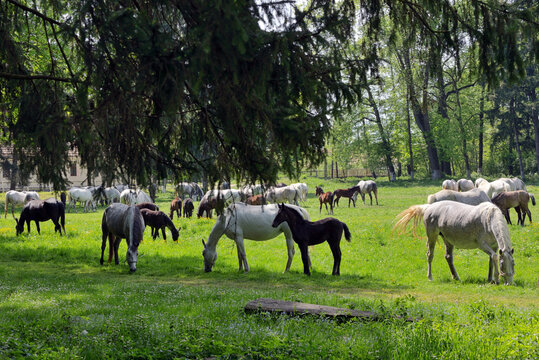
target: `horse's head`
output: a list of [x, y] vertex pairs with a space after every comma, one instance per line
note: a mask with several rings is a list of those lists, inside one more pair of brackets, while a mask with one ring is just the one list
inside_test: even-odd
[[316, 186], [315, 195], [318, 196], [324, 193], [322, 188], [320, 186]]
[[21, 235], [24, 230], [24, 221], [21, 221], [16, 218], [14, 218], [16, 222], [16, 235], [18, 236], [20, 233]]
[[278, 206], [279, 211], [278, 212], [272, 223], [272, 227], [276, 228], [278, 226], [283, 222], [286, 222], [288, 219], [288, 215], [286, 211], [286, 207], [285, 207], [284, 203], [280, 204], [277, 204]]
[[500, 248], [499, 253], [499, 260], [500, 274], [504, 279], [504, 285], [513, 285], [514, 265], [514, 261], [513, 257], [514, 249], [509, 250], [507, 249], [501, 250]]
[[136, 271], [136, 267], [138, 259], [138, 248], [133, 248], [129, 247], [127, 251], [126, 256], [126, 260], [132, 273]]
[[213, 265], [214, 265], [217, 258], [217, 252], [214, 250], [212, 250], [206, 246], [206, 244], [203, 239], [202, 242], [204, 246], [204, 249], [202, 253], [204, 258], [204, 271], [207, 272], [211, 272], [212, 270]]

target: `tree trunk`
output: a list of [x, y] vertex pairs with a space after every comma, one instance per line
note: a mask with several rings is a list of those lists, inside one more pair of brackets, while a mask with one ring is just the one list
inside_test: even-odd
[[409, 110], [410, 110], [409, 100], [407, 97], [407, 106], [406, 110], [407, 114], [407, 120], [408, 142], [408, 147], [410, 159], [409, 170], [410, 177], [413, 182], [414, 179], [414, 170], [413, 151], [412, 144], [411, 123], [410, 114]]
[[389, 140], [384, 129], [378, 107], [373, 96], [371, 91], [370, 86], [367, 86], [367, 91], [369, 99], [369, 103], [374, 113], [375, 117], [375, 121], [378, 127], [380, 133], [386, 166], [388, 170], [388, 177], [389, 181], [395, 181], [396, 179], [395, 169], [391, 159], [391, 148]]
[[458, 111], [457, 112], [457, 120], [461, 137], [462, 154], [465, 162], [466, 176], [467, 180], [471, 178], [471, 171], [468, 153], [467, 152], [467, 146], [466, 133], [463, 122], [462, 117], [462, 109], [460, 101], [460, 94], [456, 80], [454, 80], [453, 83], [454, 89], [456, 93], [456, 102]]
[[15, 190], [17, 186], [18, 182], [18, 155], [15, 149], [16, 148], [13, 148], [12, 157], [12, 162], [10, 168], [10, 190]]
[[324, 179], [327, 179], [328, 175], [327, 160], [328, 159], [324, 159]]
[[521, 151], [519, 138], [516, 123], [517, 119], [517, 115], [514, 108], [514, 99], [512, 99], [510, 105], [511, 103], [510, 108], [512, 121], [513, 129], [515, 140], [516, 148], [518, 156], [519, 164], [521, 178], [524, 182], [525, 181], [523, 164]]
[[[537, 172], [539, 175], [539, 113], [534, 106], [532, 109], [531, 116], [534, 129], [535, 148], [536, 152], [536, 160]], [[536, 87], [532, 87], [530, 91], [530, 96], [531, 104], [537, 104], [537, 96], [535, 88]]]
[[403, 67], [407, 84], [408, 95], [415, 121], [421, 131], [426, 144], [429, 161], [429, 166], [433, 180], [441, 179], [441, 173], [438, 152], [434, 138], [430, 127], [430, 123], [428, 114], [427, 87], [429, 76], [429, 63], [426, 64], [424, 74], [423, 99], [423, 104], [420, 104], [417, 98], [412, 74], [410, 58], [408, 53], [409, 49], [405, 49], [403, 52], [403, 60], [401, 64]]
[[[484, 131], [484, 110], [485, 88], [484, 84], [482, 87], [479, 108], [480, 106], [479, 119], [479, 133], [478, 156], [478, 174], [482, 176], [483, 168], [483, 153]], [[536, 139], [538, 139], [537, 136], [536, 134]], [[539, 156], [539, 151], [537, 155]], [[539, 145], [539, 143], [536, 144]], [[538, 168], [539, 170], [539, 165]]]

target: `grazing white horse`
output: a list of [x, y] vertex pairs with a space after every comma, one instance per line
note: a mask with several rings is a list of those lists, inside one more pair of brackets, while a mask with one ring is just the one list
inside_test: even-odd
[[457, 181], [457, 185], [458, 191], [465, 192], [474, 189], [474, 184], [471, 180], [465, 179], [460, 179]]
[[[480, 182], [478, 188], [484, 191], [491, 199], [498, 194], [502, 192], [511, 191], [511, 185], [506, 181], [502, 179], [499, 179], [489, 183], [489, 182], [483, 179], [481, 180], [484, 180]], [[476, 186], [477, 184], [477, 179], [476, 181]]]
[[246, 198], [252, 196], [261, 194], [262, 195], [264, 194], [264, 190], [262, 186], [263, 185], [258, 184], [256, 185], [246, 185], [241, 188], [240, 191], [244, 193]]
[[[210, 234], [206, 243], [202, 241], [204, 245], [203, 255], [204, 259], [204, 268], [206, 272], [210, 272], [217, 258], [216, 246], [220, 238], [225, 235], [236, 242], [239, 265], [239, 270], [249, 271], [244, 245], [244, 238], [249, 240], [262, 241], [273, 239], [281, 233], [285, 235], [288, 252], [288, 258], [285, 271], [289, 271], [294, 255], [294, 243], [291, 231], [286, 221], [275, 228], [271, 226], [278, 212], [278, 205], [273, 204], [257, 206], [239, 203], [231, 205], [225, 209], [223, 215], [219, 216]], [[301, 213], [304, 219], [310, 220], [309, 215], [305, 209], [295, 206], [290, 207]]]
[[69, 203], [68, 203], [66, 211], [69, 211], [70, 207], [73, 207], [77, 213], [76, 203], [79, 202], [84, 203], [83, 208], [86, 213], [90, 207], [95, 211], [96, 209], [92, 191], [88, 189], [80, 188], [71, 188], [68, 192]]
[[265, 196], [266, 200], [271, 203], [283, 203], [286, 201], [291, 204], [298, 205], [298, 200], [300, 196], [299, 192], [293, 187], [289, 185], [290, 186], [279, 187], [281, 188], [272, 187], [266, 191]]
[[[359, 192], [361, 196], [364, 205], [366, 196], [364, 195], [368, 194], [370, 198], [371, 204], [372, 206], [372, 197], [371, 192], [375, 194], [376, 203], [378, 206], [377, 193], [377, 184], [372, 180], [360, 180], [356, 186], [360, 186], [360, 190]], [[355, 202], [355, 197], [354, 200]]]
[[103, 188], [101, 191], [102, 197], [103, 197], [106, 204], [107, 205], [109, 205], [114, 202], [119, 202], [120, 200], [120, 192], [117, 188], [113, 187], [106, 187], [108, 188]]
[[451, 179], [447, 179], [443, 181], [442, 185], [442, 189], [445, 190], [451, 190], [458, 191], [457, 181]]
[[8, 205], [11, 204], [12, 215], [14, 218], [14, 205], [23, 205], [27, 203], [32, 200], [41, 200], [37, 192], [32, 191], [24, 192], [26, 191], [21, 192], [13, 190], [8, 190], [5, 195], [5, 218], [7, 217]]
[[299, 199], [303, 207], [303, 203], [307, 200], [308, 191], [308, 187], [307, 184], [303, 183], [295, 183], [288, 186], [294, 187], [293, 188], [297, 191], [299, 195]]
[[152, 200], [149, 195], [148, 195], [143, 191], [138, 189], [136, 190], [127, 189], [123, 191], [122, 191], [120, 195], [120, 202], [124, 204], [131, 205], [139, 204], [140, 203], [147, 202], [152, 203]]
[[465, 192], [459, 192], [452, 190], [442, 190], [434, 194], [428, 196], [427, 201], [428, 204], [432, 204], [440, 201], [449, 200], [467, 204], [470, 205], [478, 205], [483, 202], [491, 202], [490, 198], [489, 198], [485, 192], [480, 189], [475, 189]]
[[176, 196], [181, 196], [179, 197], [185, 198], [189, 197], [193, 199], [198, 200], [202, 198], [204, 194], [198, 184], [194, 182], [182, 182], [177, 185], [176, 184], [175, 190]]
[[120, 193], [127, 189], [129, 189], [129, 185], [123, 184], [118, 184], [113, 187], [116, 188]]
[[511, 179], [515, 186], [515, 191], [518, 190], [522, 190], [527, 192], [527, 189], [525, 183], [520, 179], [516, 177], [515, 177]]
[[[423, 219], [427, 235], [428, 280], [432, 280], [431, 264], [434, 256], [435, 245], [440, 234], [445, 245], [445, 257], [449, 266], [453, 279], [460, 280], [453, 264], [453, 248], [470, 249], [479, 248], [489, 256], [489, 266], [488, 281], [498, 284], [500, 273], [506, 285], [513, 284], [514, 266], [513, 253], [507, 224], [501, 210], [494, 204], [485, 202], [477, 206], [473, 206], [452, 201], [443, 201], [432, 204], [415, 205], [400, 213], [395, 228], [403, 232], [409, 222], [413, 220], [413, 234], [419, 221]], [[494, 267], [494, 278], [492, 273]]]

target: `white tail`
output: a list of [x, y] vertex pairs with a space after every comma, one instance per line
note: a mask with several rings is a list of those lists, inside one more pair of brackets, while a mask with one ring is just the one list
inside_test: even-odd
[[413, 220], [412, 233], [416, 236], [416, 228], [419, 223], [423, 218], [424, 212], [429, 205], [425, 204], [423, 205], [414, 205], [397, 215], [398, 220], [393, 229], [398, 231], [400, 234], [404, 233], [409, 222]]

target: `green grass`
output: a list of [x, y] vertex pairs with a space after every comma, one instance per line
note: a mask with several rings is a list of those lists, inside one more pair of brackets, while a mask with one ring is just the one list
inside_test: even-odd
[[[433, 282], [426, 279], [425, 235], [421, 228], [419, 238], [392, 233], [395, 216], [410, 205], [424, 203], [428, 194], [438, 191], [439, 187], [430, 182], [400, 182], [395, 184], [379, 182], [379, 206], [358, 204], [349, 209], [344, 198], [333, 216], [347, 223], [352, 233], [352, 242], [341, 242], [343, 257], [340, 277], [330, 276], [333, 259], [327, 244], [315, 246], [311, 253], [313, 272], [312, 277], [305, 277], [298, 249], [290, 272], [283, 273], [287, 258], [284, 237], [264, 242], [245, 241], [250, 273], [239, 273], [234, 242], [224, 236], [216, 247], [219, 255], [213, 272], [204, 274], [201, 238], [206, 240], [215, 220], [199, 219], [175, 219], [174, 223], [181, 226], [179, 242], [152, 241], [148, 230], [141, 245], [137, 272], [130, 275], [125, 260], [125, 242], [120, 247], [120, 265], [99, 265], [101, 238], [100, 223], [103, 209], [87, 214], [67, 214], [66, 237], [55, 236], [52, 222], [42, 223], [40, 236], [32, 223], [32, 232], [16, 237], [12, 217], [0, 221], [0, 358], [162, 358], [408, 358], [421, 359], [444, 358], [460, 359], [513, 358], [539, 358], [538, 226], [534, 223], [525, 227], [510, 226], [511, 239], [515, 250], [515, 287], [487, 284], [488, 257], [478, 250], [455, 250], [455, 266], [462, 280], [458, 283], [451, 279], [442, 244], [437, 245], [433, 267]], [[247, 302], [258, 297], [268, 297], [374, 311], [386, 317], [382, 322], [338, 322], [322, 318], [263, 314], [247, 315], [241, 310]], [[313, 193], [315, 185], [322, 185], [326, 191], [355, 185], [355, 180], [326, 181], [307, 178], [310, 193], [306, 206], [313, 220], [326, 217], [325, 210], [319, 215], [318, 202]], [[166, 211], [172, 194], [160, 194], [158, 204]], [[422, 319], [411, 324], [395, 319], [394, 315], [411, 316]], [[539, 219], [538, 207], [531, 207], [533, 219]], [[528, 191], [538, 193], [532, 185]]]

